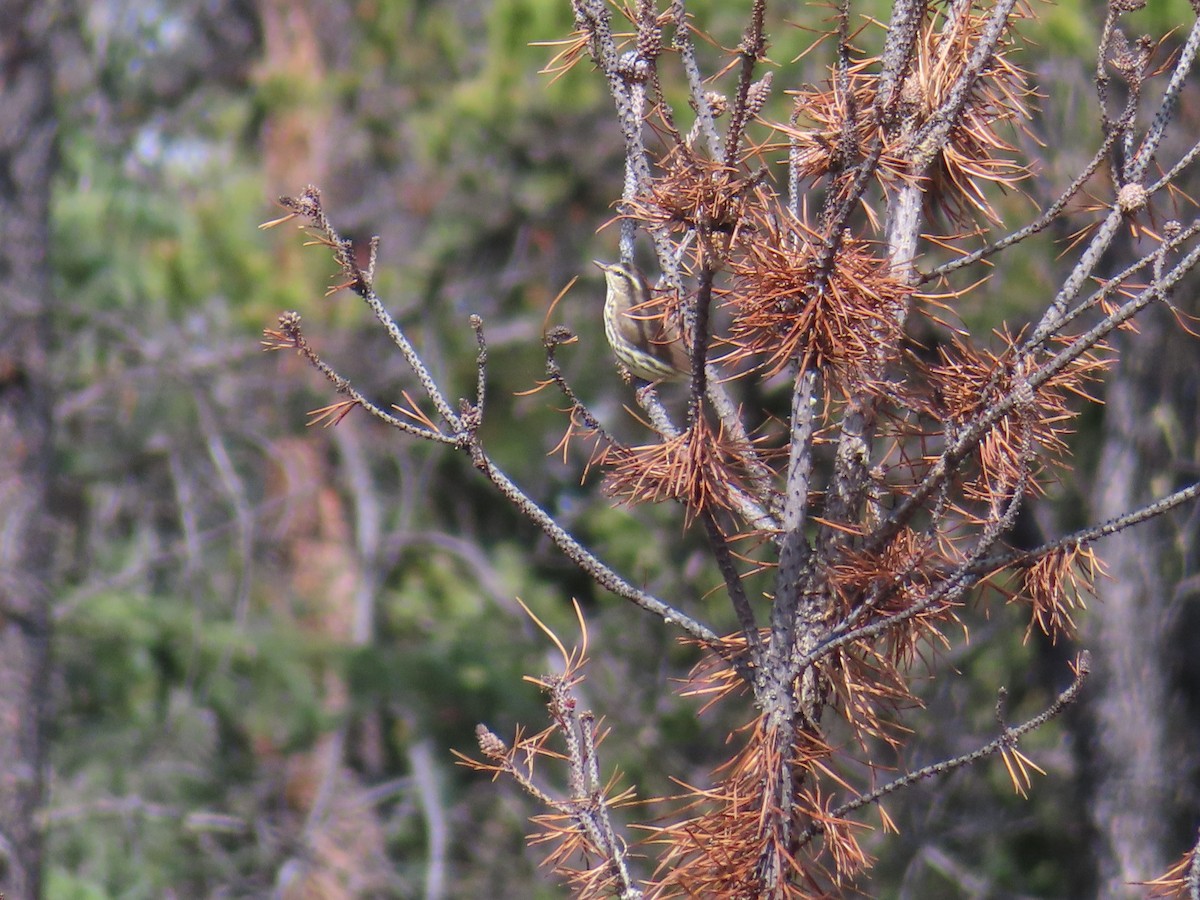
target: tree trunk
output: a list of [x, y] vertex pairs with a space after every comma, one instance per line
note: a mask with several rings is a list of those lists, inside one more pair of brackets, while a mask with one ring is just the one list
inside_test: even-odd
[[[1128, 882], [1155, 878], [1183, 853], [1191, 833], [1185, 786], [1196, 769], [1196, 753], [1187, 735], [1188, 704], [1179, 680], [1181, 653], [1195, 643], [1181, 632], [1177, 586], [1188, 574], [1188, 547], [1195, 543], [1195, 527], [1186, 515], [1161, 517], [1106, 539], [1098, 548], [1112, 578], [1100, 584], [1100, 599], [1090, 614], [1083, 644], [1095, 650], [1096, 671], [1089, 689], [1085, 779], [1090, 795], [1090, 815], [1096, 836], [1096, 870], [1101, 898], [1145, 896]], [[1122, 336], [1120, 362], [1107, 391], [1102, 450], [1094, 495], [1096, 521], [1124, 513], [1195, 480], [1195, 468], [1180, 456], [1192, 454], [1197, 438], [1195, 406], [1197, 352], [1194, 339], [1183, 333], [1166, 309], [1157, 308], [1139, 320], [1139, 334]]]
[[50, 187], [57, 131], [53, 108], [50, 33], [57, 5], [39, 0], [0, 0], [0, 160], [0, 523], [0, 893], [9, 900], [38, 897], [42, 839], [34, 817], [43, 800], [48, 692], [50, 571], [52, 560], [48, 509], [51, 449], [51, 404], [49, 391], [47, 318], [51, 302], [48, 264]]

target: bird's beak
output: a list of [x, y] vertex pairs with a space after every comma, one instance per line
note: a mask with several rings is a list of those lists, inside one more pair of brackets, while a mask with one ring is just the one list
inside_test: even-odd
[[593, 260], [593, 264], [598, 267], [602, 271], [608, 272], [613, 266], [598, 260]]

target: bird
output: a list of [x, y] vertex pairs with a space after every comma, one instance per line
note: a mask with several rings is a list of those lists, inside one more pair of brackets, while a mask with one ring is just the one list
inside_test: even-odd
[[648, 382], [675, 381], [690, 377], [692, 369], [691, 359], [679, 323], [645, 308], [650, 298], [650, 288], [643, 274], [633, 264], [621, 262], [612, 264], [595, 261], [596, 265], [604, 272], [607, 290], [604, 311], [605, 334], [617, 359], [634, 375]]

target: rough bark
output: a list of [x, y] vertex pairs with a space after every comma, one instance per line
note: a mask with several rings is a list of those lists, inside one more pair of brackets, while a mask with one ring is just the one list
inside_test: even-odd
[[51, 301], [48, 264], [50, 182], [53, 169], [56, 128], [53, 110], [50, 38], [56, 5], [35, 0], [0, 0], [0, 177], [0, 373], [0, 893], [9, 900], [36, 897], [40, 892], [41, 838], [34, 818], [43, 798], [45, 762], [51, 554], [48, 508], [51, 449], [51, 405], [49, 391], [47, 316]]
[[[1100, 898], [1144, 897], [1144, 890], [1128, 884], [1160, 875], [1183, 851], [1187, 833], [1179, 831], [1187, 798], [1182, 790], [1196, 766], [1195, 751], [1183, 733], [1188, 718], [1174, 660], [1190, 640], [1180, 630], [1176, 584], [1187, 575], [1186, 546], [1195, 541], [1194, 526], [1182, 517], [1164, 517], [1108, 538], [1100, 550], [1112, 577], [1101, 585], [1100, 602], [1094, 605], [1083, 641], [1094, 650], [1097, 668], [1089, 694], [1089, 746], [1085, 749], [1092, 824], [1098, 839], [1095, 856]], [[1095, 492], [1095, 520], [1102, 520], [1137, 507], [1195, 477], [1180, 453], [1189, 453], [1197, 437], [1194, 397], [1197, 389], [1195, 341], [1182, 334], [1165, 309], [1157, 309], [1140, 321], [1140, 334], [1123, 336], [1120, 366], [1108, 387], [1102, 448]]]

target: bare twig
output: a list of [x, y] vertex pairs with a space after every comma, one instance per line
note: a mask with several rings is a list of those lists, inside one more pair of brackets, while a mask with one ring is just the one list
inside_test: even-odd
[[[892, 793], [919, 781], [941, 776], [999, 753], [1003, 754], [1016, 748], [1020, 738], [1042, 726], [1058, 716], [1070, 705], [1076, 701], [1090, 672], [1090, 655], [1085, 650], [1074, 665], [1075, 677], [1070, 685], [1060, 693], [1053, 703], [1041, 713], [1018, 726], [1006, 727], [999, 736], [969, 753], [920, 768], [832, 810], [828, 815], [830, 820], [839, 820], [858, 809], [875, 803]], [[799, 836], [799, 844], [804, 845], [822, 832], [824, 827], [815, 822]]]

